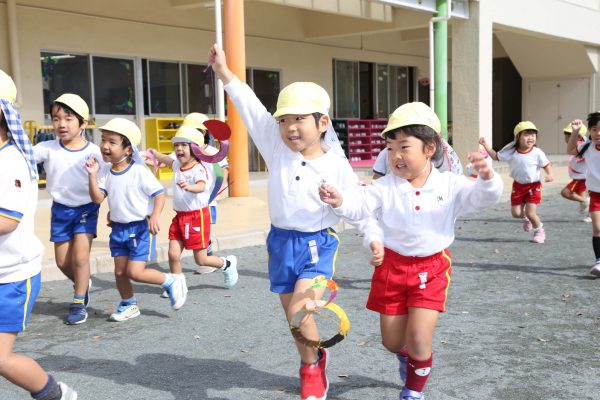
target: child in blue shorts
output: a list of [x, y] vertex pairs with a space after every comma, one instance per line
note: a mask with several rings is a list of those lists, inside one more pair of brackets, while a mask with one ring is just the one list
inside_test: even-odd
[[161, 285], [167, 292], [173, 308], [177, 310], [185, 303], [187, 291], [184, 275], [166, 274], [159, 271], [146, 268], [146, 263], [153, 249], [154, 237], [159, 231], [159, 218], [165, 202], [163, 187], [146, 166], [140, 156], [137, 147], [141, 140], [141, 133], [136, 124], [123, 118], [114, 118], [100, 128], [102, 135], [101, 149], [103, 160], [111, 165], [100, 171], [99, 161], [92, 157], [86, 162], [86, 168], [89, 174], [89, 189], [92, 200], [99, 205], [107, 196], [112, 229], [109, 245], [115, 264], [115, 276], [117, 288], [122, 299], [116, 311], [108, 320], [120, 322], [136, 317], [140, 314], [131, 281]]
[[[318, 195], [318, 187], [321, 182], [333, 182], [345, 188], [358, 185], [358, 180], [344, 155], [328, 115], [330, 103], [329, 96], [323, 88], [312, 82], [296, 82], [283, 89], [279, 94], [276, 113], [271, 115], [261, 103], [249, 86], [243, 83], [229, 70], [223, 50], [215, 45], [209, 50], [209, 62], [215, 72], [225, 85], [227, 93], [242, 117], [249, 133], [264, 159], [269, 170], [269, 211], [272, 225], [267, 241], [269, 256], [268, 266], [271, 291], [278, 294], [288, 321], [299, 311], [303, 310], [309, 300], [321, 299], [325, 288], [312, 289], [313, 279], [321, 274], [330, 279], [334, 272], [339, 241], [333, 227], [340, 219], [327, 207], [323, 207]], [[301, 359], [300, 378], [300, 393], [302, 399], [326, 399], [329, 384], [326, 373], [329, 353], [324, 349], [315, 349], [297, 341], [296, 346]], [[303, 336], [312, 340], [319, 340], [319, 332], [313, 319], [304, 323], [301, 329]]]
[[44, 164], [46, 175], [46, 188], [53, 200], [51, 212], [51, 234], [50, 241], [54, 243], [56, 265], [74, 284], [74, 294], [66, 321], [68, 325], [82, 324], [87, 320], [88, 314], [90, 279], [90, 253], [92, 241], [96, 236], [99, 205], [92, 202], [89, 194], [87, 173], [83, 167], [90, 156], [100, 157], [100, 150], [98, 146], [86, 140], [83, 135], [89, 118], [89, 109], [85, 101], [76, 94], [67, 93], [58, 97], [50, 106], [49, 112], [52, 117], [52, 123], [56, 139], [39, 143], [33, 148], [36, 161]]
[[14, 353], [13, 349], [18, 333], [26, 329], [31, 311], [40, 289], [43, 246], [34, 233], [34, 215], [37, 204], [37, 170], [30, 141], [22, 129], [20, 115], [13, 106], [16, 96], [16, 88], [11, 78], [0, 69], [0, 172], [0, 231], [0, 375], [16, 385], [28, 391], [35, 400], [77, 400], [77, 393], [65, 384], [54, 380], [37, 362], [28, 357]]

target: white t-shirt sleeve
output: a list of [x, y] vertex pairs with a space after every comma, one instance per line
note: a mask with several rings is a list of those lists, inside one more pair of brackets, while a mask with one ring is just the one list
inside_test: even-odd
[[503, 190], [503, 181], [498, 173], [494, 171], [494, 176], [489, 180], [484, 180], [479, 177], [474, 182], [464, 176], [451, 174], [451, 184], [454, 189], [454, 215], [456, 217], [470, 213], [482, 211], [490, 207], [499, 201]]
[[342, 205], [338, 208], [333, 208], [334, 213], [337, 215], [345, 218], [351, 222], [357, 222], [375, 215], [381, 209], [383, 196], [382, 194], [380, 185], [376, 185], [379, 180], [373, 184], [366, 186], [356, 186], [347, 190], [342, 191], [343, 201]]
[[2, 178], [0, 181], [0, 188], [2, 195], [0, 198], [0, 216], [18, 221], [22, 219], [23, 215], [26, 211], [29, 200], [26, 195], [29, 191], [25, 186], [29, 184], [30, 177], [28, 170], [19, 170], [12, 168], [2, 171]]
[[203, 165], [199, 163], [193, 167], [193, 178], [195, 183], [203, 182], [206, 183], [208, 182], [208, 175], [207, 168]]
[[101, 191], [102, 191], [107, 195], [108, 195], [107, 190], [107, 179], [111, 169], [111, 164], [107, 163], [105, 164], [100, 166], [100, 169], [98, 173], [97, 178], [98, 185]]
[[48, 144], [52, 142], [50, 141], [45, 141], [47, 142], [42, 142], [37, 144], [33, 147], [33, 151], [36, 162], [36, 163], [40, 163], [44, 162], [48, 160], [49, 152]]
[[145, 167], [140, 169], [142, 190], [144, 194], [152, 198], [164, 192], [164, 189], [162, 185], [149, 169]]
[[538, 165], [542, 168], [548, 165], [550, 162], [546, 155], [545, 154], [542, 150], [539, 150], [538, 155]]

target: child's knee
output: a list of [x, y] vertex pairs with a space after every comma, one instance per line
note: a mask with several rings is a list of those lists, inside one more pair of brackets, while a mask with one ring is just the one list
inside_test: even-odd
[[403, 340], [396, 338], [382, 338], [382, 345], [389, 351], [395, 354], [398, 354], [404, 345]]
[[9, 353], [5, 354], [1, 354], [0, 357], [0, 375], [4, 377], [9, 370], [10, 368], [10, 360], [13, 354], [14, 353]]

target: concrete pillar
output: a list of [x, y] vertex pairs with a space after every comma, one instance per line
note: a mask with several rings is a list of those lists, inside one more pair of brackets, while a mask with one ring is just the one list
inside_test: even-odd
[[453, 118], [452, 124], [453, 146], [459, 155], [463, 164], [466, 163], [466, 153], [478, 150], [478, 138], [483, 135], [490, 144], [492, 139], [492, 87], [493, 83], [492, 72], [493, 63], [492, 44], [492, 23], [485, 10], [485, 2], [478, 2], [470, 1], [470, 18], [466, 20], [454, 19], [452, 26], [452, 96]]

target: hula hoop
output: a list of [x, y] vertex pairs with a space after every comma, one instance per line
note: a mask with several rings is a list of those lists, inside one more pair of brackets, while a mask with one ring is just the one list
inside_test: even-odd
[[[319, 307], [314, 309], [305, 309], [298, 312], [293, 316], [290, 322], [290, 329], [293, 336], [298, 342], [314, 348], [328, 348], [342, 341], [348, 334], [350, 327], [350, 322], [346, 314], [342, 308], [333, 303], [328, 303], [323, 300], [318, 300], [313, 302]], [[302, 320], [305, 316], [313, 314], [322, 309], [327, 309], [334, 313], [340, 320], [337, 333], [331, 337], [323, 340], [312, 340], [305, 337], [302, 333], [300, 328]]]

